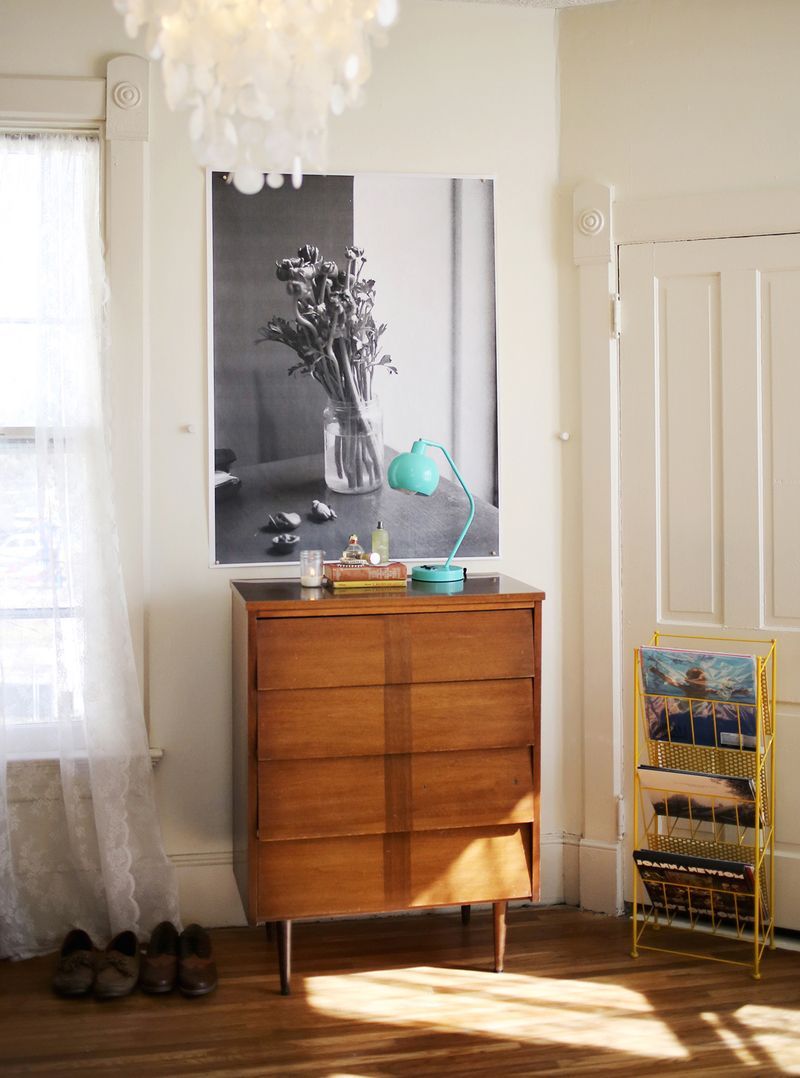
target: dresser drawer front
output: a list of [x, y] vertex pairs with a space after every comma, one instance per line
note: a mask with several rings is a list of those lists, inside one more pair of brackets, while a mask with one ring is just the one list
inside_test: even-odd
[[532, 897], [531, 856], [531, 828], [529, 824], [516, 827], [495, 827], [478, 830], [453, 831], [445, 830], [411, 836], [410, 893], [408, 905], [414, 907], [465, 904]]
[[258, 838], [270, 840], [400, 832], [530, 821], [533, 817], [533, 792], [531, 758], [529, 748], [482, 750], [320, 760], [265, 762], [259, 763]]
[[325, 915], [360, 913], [527, 898], [532, 896], [530, 825], [409, 833], [386, 836], [365, 836], [258, 843], [258, 894], [256, 920], [276, 920]]
[[258, 882], [256, 920], [280, 920], [311, 916], [380, 911], [387, 908], [384, 903], [383, 836], [359, 836], [300, 841], [258, 843]]
[[346, 759], [263, 762], [258, 766], [258, 833], [260, 839], [278, 839], [369, 834], [379, 834], [385, 830], [385, 789], [383, 757], [355, 757]]
[[534, 669], [532, 618], [530, 610], [504, 610], [424, 614], [344, 616], [333, 619], [314, 617], [259, 620], [257, 628], [257, 689], [321, 688], [533, 677]]
[[434, 751], [532, 745], [534, 733], [533, 682], [530, 678], [486, 681], [366, 686], [329, 689], [266, 690], [257, 694], [259, 759], [294, 759]]
[[533, 787], [531, 754], [528, 747], [485, 751], [421, 754], [411, 757], [411, 830], [420, 830], [528, 822], [533, 819]]

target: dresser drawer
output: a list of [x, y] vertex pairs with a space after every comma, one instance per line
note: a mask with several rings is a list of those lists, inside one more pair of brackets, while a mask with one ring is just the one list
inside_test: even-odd
[[530, 750], [525, 747], [482, 751], [445, 752], [317, 760], [261, 762], [258, 771], [258, 833], [261, 840], [371, 834], [530, 821], [533, 817], [533, 789]]
[[531, 610], [504, 610], [422, 614], [343, 616], [332, 619], [317, 617], [259, 619], [257, 626], [256, 688], [266, 690], [483, 680], [532, 677], [534, 673], [534, 647]]
[[257, 750], [259, 759], [292, 759], [482, 748], [531, 745], [534, 737], [533, 680], [523, 679], [345, 687], [341, 688], [260, 691], [257, 695], [258, 729]]
[[531, 825], [519, 825], [409, 833], [384, 836], [361, 836], [258, 843], [258, 890], [256, 920], [263, 921], [336, 914], [377, 912], [406, 908], [455, 905], [531, 897]]

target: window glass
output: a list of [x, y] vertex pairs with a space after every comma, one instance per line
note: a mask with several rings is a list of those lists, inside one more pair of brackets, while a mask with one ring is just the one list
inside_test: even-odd
[[83, 381], [76, 373], [93, 340], [93, 283], [86, 269], [87, 236], [100, 225], [97, 218], [84, 209], [100, 198], [86, 199], [87, 186], [99, 187], [99, 148], [95, 137], [42, 135], [38, 136], [0, 136], [0, 231], [5, 255], [0, 261], [0, 690], [0, 717], [4, 717], [11, 755], [48, 755], [57, 745], [57, 722], [80, 723], [82, 712], [81, 682], [83, 557], [82, 516], [86, 493], [81, 491], [80, 405], [74, 406]]

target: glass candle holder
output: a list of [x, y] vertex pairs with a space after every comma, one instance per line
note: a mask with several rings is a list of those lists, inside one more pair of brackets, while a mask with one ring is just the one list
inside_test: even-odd
[[321, 550], [300, 550], [300, 584], [305, 587], [321, 587], [323, 582], [323, 564], [325, 552]]

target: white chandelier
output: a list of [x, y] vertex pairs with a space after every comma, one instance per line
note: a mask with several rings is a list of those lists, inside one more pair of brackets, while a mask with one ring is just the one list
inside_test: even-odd
[[281, 187], [284, 173], [290, 173], [295, 187], [300, 185], [304, 168], [323, 169], [328, 113], [339, 114], [356, 102], [371, 70], [370, 43], [384, 41], [384, 31], [396, 18], [399, 0], [113, 0], [131, 37], [146, 25], [148, 51], [153, 58], [161, 58], [166, 100], [172, 110], [190, 109], [189, 130], [195, 156], [202, 166], [230, 172], [235, 186], [244, 193], [256, 193], [264, 185]]

